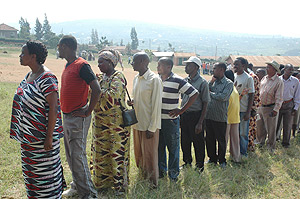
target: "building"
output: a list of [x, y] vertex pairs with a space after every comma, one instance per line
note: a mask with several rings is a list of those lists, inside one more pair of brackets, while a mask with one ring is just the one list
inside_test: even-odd
[[154, 54], [153, 61], [158, 61], [160, 58], [165, 57], [172, 59], [173, 59], [174, 53], [175, 52], [152, 52], [153, 56]]
[[17, 38], [18, 36], [17, 34], [18, 30], [14, 28], [3, 23], [1, 24], [0, 25], [0, 38]]
[[173, 59], [174, 65], [181, 66], [185, 65], [184, 62], [184, 61], [188, 60], [188, 58], [192, 56], [196, 56], [196, 54], [194, 53], [174, 53], [174, 57]]
[[297, 68], [300, 67], [300, 56], [252, 56], [234, 55], [230, 55], [225, 61], [230, 64], [233, 65], [234, 60], [238, 57], [242, 57], [248, 60], [248, 62], [253, 64], [254, 70], [255, 70], [258, 68], [262, 68], [266, 67], [266, 62], [270, 62], [273, 60], [280, 64], [286, 65], [287, 63], [291, 64], [295, 67]]
[[102, 49], [104, 50], [113, 49], [114, 50], [118, 50], [121, 54], [125, 55], [126, 53], [126, 46], [107, 46]]

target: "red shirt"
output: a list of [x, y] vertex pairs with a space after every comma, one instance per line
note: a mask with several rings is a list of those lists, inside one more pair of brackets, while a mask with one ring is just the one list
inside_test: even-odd
[[61, 93], [60, 91], [61, 110], [65, 113], [69, 113], [86, 105], [89, 87], [85, 80], [80, 77], [80, 71], [83, 66], [83, 65], [88, 64], [83, 58], [80, 57], [77, 59], [69, 65], [67, 65], [63, 71], [61, 79]]

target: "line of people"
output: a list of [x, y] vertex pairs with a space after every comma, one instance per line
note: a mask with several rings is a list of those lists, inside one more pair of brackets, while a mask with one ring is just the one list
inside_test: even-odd
[[[134, 105], [138, 123], [132, 127], [135, 159], [137, 167], [141, 169], [143, 176], [151, 182], [153, 188], [158, 187], [158, 179], [167, 176], [176, 183], [180, 172], [180, 144], [182, 150], [184, 164], [181, 168], [192, 167], [191, 147], [193, 143], [195, 154], [195, 169], [200, 173], [204, 171], [205, 145], [209, 159], [207, 163], [219, 164], [222, 168], [226, 167], [226, 153], [227, 143], [230, 137], [230, 153], [232, 161], [239, 162], [255, 149], [254, 143], [264, 144], [268, 135], [268, 148], [274, 152], [276, 140], [276, 133], [283, 117], [283, 146], [289, 147], [292, 122], [291, 116], [296, 115], [300, 101], [299, 80], [291, 76], [293, 69], [292, 64], [285, 65], [283, 76], [278, 76], [279, 66], [275, 61], [267, 63], [267, 75], [260, 80], [249, 67], [250, 65], [246, 59], [239, 57], [234, 62], [234, 72], [227, 69], [226, 63], [214, 63], [212, 79], [208, 82], [200, 75], [201, 60], [193, 56], [186, 61], [185, 71], [189, 77], [183, 78], [172, 72], [174, 61], [165, 57], [159, 59], [157, 69], [158, 75], [149, 69], [150, 59], [146, 53], [140, 52], [134, 55], [131, 63], [134, 71], [138, 72], [133, 81], [132, 101], [126, 101], [126, 79], [122, 72], [116, 70], [117, 63], [122, 64], [121, 57], [118, 51], [112, 50], [99, 51], [98, 66], [102, 74], [96, 76], [87, 61], [76, 56], [77, 46], [76, 38], [67, 34], [60, 39], [58, 46], [59, 57], [67, 61], [62, 74], [60, 96], [58, 94], [58, 82], [56, 76], [48, 70], [44, 64], [48, 53], [44, 44], [34, 41], [27, 42], [22, 48], [20, 59], [21, 65], [29, 66], [31, 70], [17, 88], [13, 102], [10, 137], [21, 143], [22, 169], [28, 197], [35, 198], [58, 198], [77, 195], [81, 198], [97, 198], [99, 192], [105, 192], [112, 189], [118, 194], [125, 194], [129, 184], [130, 150], [130, 127], [122, 126], [123, 122], [121, 106]], [[70, 189], [63, 191], [66, 187], [59, 152], [60, 140], [63, 136], [67, 160], [74, 180], [70, 183]], [[90, 124], [92, 122], [92, 139], [90, 168], [88, 165], [86, 151], [87, 136]], [[166, 149], [168, 149], [168, 164]]]

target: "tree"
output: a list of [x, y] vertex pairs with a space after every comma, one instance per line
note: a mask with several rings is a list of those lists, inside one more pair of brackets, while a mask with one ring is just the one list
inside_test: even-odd
[[47, 45], [48, 43], [48, 42], [51, 38], [55, 36], [55, 33], [52, 32], [51, 27], [47, 18], [47, 16], [45, 12], [45, 17], [42, 30], [43, 30], [43, 39]]
[[91, 38], [91, 44], [96, 45], [100, 44], [99, 43], [98, 33], [97, 30], [92, 29]]
[[128, 43], [125, 48], [125, 52], [127, 56], [128, 54], [130, 57], [131, 53], [131, 45], [128, 41]]
[[21, 16], [21, 19], [19, 21], [20, 26], [19, 37], [25, 39], [30, 39], [30, 25], [27, 20], [28, 19], [23, 19]]
[[131, 48], [132, 50], [136, 50], [139, 44], [136, 31], [134, 26], [131, 30], [131, 33], [130, 34], [132, 42], [131, 43]]
[[173, 52], [175, 52], [175, 48], [173, 47], [171, 43], [168, 43], [169, 49], [168, 47], [168, 51]]
[[41, 23], [39, 21], [37, 17], [35, 26], [34, 31], [35, 29], [35, 36], [36, 40], [42, 40], [43, 35], [43, 31], [42, 28], [43, 28]]
[[107, 38], [105, 37], [107, 36], [102, 36], [100, 39], [100, 43], [95, 46], [99, 49], [97, 50], [101, 50], [105, 47], [109, 45], [109, 42]]
[[121, 39], [120, 44], [120, 46], [124, 46], [123, 41], [123, 39]]

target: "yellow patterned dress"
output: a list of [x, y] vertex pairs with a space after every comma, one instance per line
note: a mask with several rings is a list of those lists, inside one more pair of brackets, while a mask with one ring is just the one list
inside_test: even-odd
[[119, 102], [121, 102], [122, 106], [126, 107], [125, 101], [126, 93], [125, 87], [126, 81], [124, 75], [120, 72], [117, 71], [109, 77], [101, 74], [98, 78], [101, 90], [100, 98], [93, 112], [93, 125], [92, 132], [93, 136], [92, 141], [92, 149], [91, 168], [93, 181], [97, 189], [104, 191], [111, 188], [120, 192], [124, 192], [128, 184], [129, 163], [130, 127], [124, 128], [122, 126], [123, 120]]

